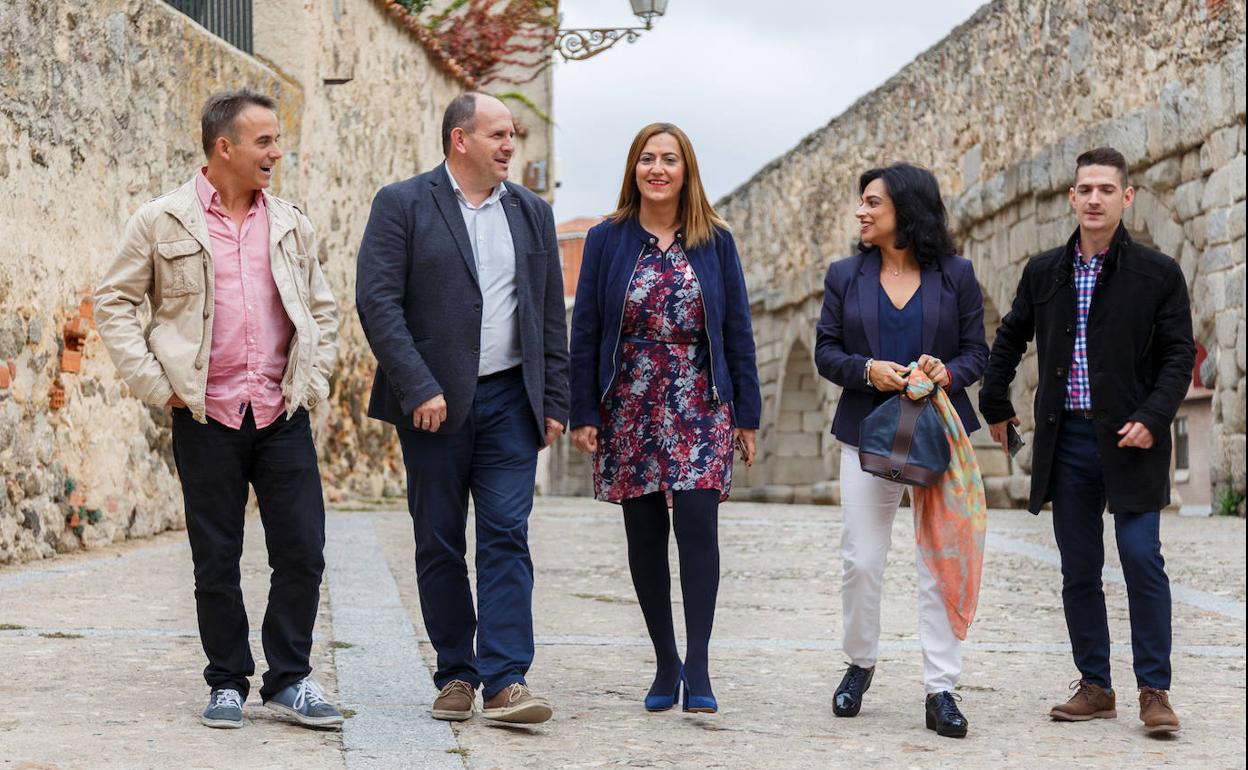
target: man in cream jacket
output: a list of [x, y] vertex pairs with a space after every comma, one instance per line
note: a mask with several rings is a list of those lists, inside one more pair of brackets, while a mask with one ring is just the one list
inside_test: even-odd
[[[259, 695], [268, 706], [308, 726], [340, 725], [342, 717], [311, 676], [309, 656], [324, 564], [324, 510], [319, 471], [307, 410], [329, 395], [328, 379], [336, 357], [337, 317], [334, 299], [320, 268], [312, 224], [295, 206], [266, 192], [281, 152], [275, 101], [257, 91], [239, 90], [216, 94], [204, 105], [201, 122], [206, 164], [183, 186], [142, 206], [130, 219], [115, 258], [95, 293], [96, 325], [118, 370], [134, 395], [151, 405], [172, 408], [174, 456], [182, 486], [193, 563], [200, 638], [209, 663], [203, 672], [211, 692], [202, 720], [208, 727], [243, 727], [242, 708], [254, 669], [239, 578], [248, 484], [259, 502], [272, 573], [261, 638], [268, 666]], [[145, 299], [151, 302], [151, 322], [143, 326], [138, 311]]]

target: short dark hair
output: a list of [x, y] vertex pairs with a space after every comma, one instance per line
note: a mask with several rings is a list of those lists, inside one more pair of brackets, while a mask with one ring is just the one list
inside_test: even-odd
[[444, 112], [441, 134], [444, 156], [449, 156], [451, 144], [451, 133], [454, 128], [461, 128], [467, 131], [471, 131], [474, 124], [477, 98], [483, 94], [476, 92], [466, 92], [453, 99]]
[[277, 105], [274, 99], [253, 89], [244, 88], [215, 93], [205, 102], [201, 114], [201, 137], [203, 149], [206, 157], [211, 157], [213, 147], [217, 138], [224, 136], [234, 142], [239, 141], [234, 121], [246, 107], [253, 105], [263, 107], [276, 112]]
[[1084, 152], [1076, 158], [1076, 171], [1080, 168], [1093, 165], [1114, 167], [1119, 171], [1122, 186], [1124, 189], [1129, 186], [1127, 161], [1122, 153], [1109, 146], [1103, 146]]
[[[859, 194], [875, 179], [882, 180], [893, 203], [896, 215], [895, 248], [902, 249], [913, 247], [916, 258], [923, 264], [934, 264], [942, 259], [957, 253], [957, 246], [949, 230], [947, 213], [936, 178], [928, 169], [909, 163], [895, 163], [886, 167], [870, 169], [862, 174], [859, 181]], [[858, 247], [861, 252], [870, 248], [860, 241]]]

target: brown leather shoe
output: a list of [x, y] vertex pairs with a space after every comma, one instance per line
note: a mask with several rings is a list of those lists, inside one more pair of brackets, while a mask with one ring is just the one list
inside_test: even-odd
[[1140, 689], [1139, 693], [1140, 707], [1140, 718], [1144, 724], [1146, 731], [1150, 733], [1162, 733], [1175, 732], [1180, 729], [1180, 722], [1168, 699], [1168, 693], [1163, 690], [1145, 687]]
[[533, 724], [545, 722], [551, 718], [554, 710], [546, 699], [532, 694], [524, 683], [512, 683], [483, 704], [482, 717], [496, 721], [519, 724]]
[[1088, 682], [1077, 680], [1069, 686], [1076, 693], [1065, 703], [1053, 707], [1050, 712], [1050, 717], [1055, 720], [1072, 722], [1116, 717], [1116, 698], [1114, 692]]
[[470, 719], [474, 713], [475, 688], [467, 682], [460, 680], [453, 680], [442, 688], [433, 704], [432, 715], [435, 719], [450, 721], [462, 721]]

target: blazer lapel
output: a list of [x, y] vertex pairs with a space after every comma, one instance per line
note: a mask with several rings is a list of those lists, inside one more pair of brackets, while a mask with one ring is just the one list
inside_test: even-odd
[[475, 284], [480, 288], [479, 275], [458, 201], [444, 167], [439, 167], [440, 173], [435, 176], [432, 186], [433, 198], [443, 217]]
[[931, 266], [921, 270], [921, 282], [920, 289], [923, 308], [922, 347], [921, 353], [932, 354], [936, 334], [940, 316], [940, 309], [942, 274], [938, 266]]
[[[499, 202], [503, 207], [507, 220], [512, 240], [515, 257], [515, 279], [517, 287], [528, 285], [529, 277], [529, 268], [528, 261], [529, 255], [533, 250], [530, 243], [532, 239], [529, 226], [525, 216], [518, 196], [509, 189]], [[524, 292], [518, 292], [518, 296], [524, 296]]]
[[863, 255], [858, 282], [858, 294], [860, 315], [873, 358], [880, 358], [879, 334], [879, 321], [878, 317], [880, 285], [879, 281], [880, 257], [878, 250], [872, 249]]

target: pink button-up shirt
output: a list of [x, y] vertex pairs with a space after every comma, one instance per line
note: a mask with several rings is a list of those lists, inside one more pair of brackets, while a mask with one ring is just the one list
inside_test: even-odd
[[221, 206], [220, 196], [201, 170], [196, 176], [196, 187], [208, 227], [215, 275], [214, 311], [205, 403], [206, 416], [234, 429], [240, 429], [249, 403], [258, 429], [273, 423], [285, 411], [281, 385], [294, 328], [284, 309], [271, 271], [268, 217], [263, 195], [258, 191], [240, 231]]

